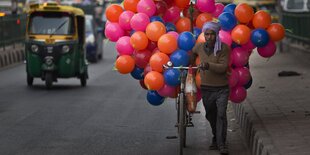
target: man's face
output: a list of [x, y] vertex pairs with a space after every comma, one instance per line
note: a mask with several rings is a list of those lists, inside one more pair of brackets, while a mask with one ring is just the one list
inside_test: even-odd
[[216, 41], [216, 32], [212, 30], [206, 30], [204, 33], [204, 35], [207, 45], [211, 46], [215, 46], [214, 45]]

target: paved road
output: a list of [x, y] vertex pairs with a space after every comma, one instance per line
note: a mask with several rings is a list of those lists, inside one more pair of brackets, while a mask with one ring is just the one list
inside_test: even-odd
[[[174, 125], [176, 121], [176, 111], [173, 99], [167, 99], [163, 105], [155, 107], [147, 103], [146, 98], [146, 91], [141, 88], [138, 81], [135, 80], [128, 75], [121, 75], [112, 69], [116, 54], [113, 48], [113, 44], [106, 44], [104, 52], [104, 60], [96, 64], [89, 64], [90, 77], [86, 88], [82, 88], [78, 79], [73, 78], [60, 80], [54, 84], [52, 90], [46, 90], [44, 82], [39, 79], [35, 79], [33, 88], [27, 87], [26, 81], [25, 66], [23, 64], [0, 70], [0, 155], [7, 155], [95, 155], [135, 155], [139, 154], [162, 155], [178, 154], [178, 143], [177, 139], [166, 139], [166, 136], [172, 136], [176, 135], [176, 129]], [[205, 120], [201, 102], [198, 107], [203, 113], [194, 115], [193, 121], [196, 127], [188, 129], [188, 146], [185, 150], [185, 154], [195, 155], [204, 154], [215, 155], [220, 154], [216, 151], [209, 151], [206, 147], [210, 144], [211, 134], [209, 125]], [[229, 118], [229, 130], [228, 137], [231, 155], [249, 155], [249, 152], [242, 140], [239, 127], [234, 118], [233, 112], [230, 108], [228, 112]]]

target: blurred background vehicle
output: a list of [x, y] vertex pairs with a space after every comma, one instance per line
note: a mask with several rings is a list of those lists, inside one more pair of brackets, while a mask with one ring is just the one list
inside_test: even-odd
[[101, 59], [102, 59], [103, 47], [102, 31], [98, 31], [97, 26], [92, 15], [86, 15], [85, 25], [85, 29], [86, 47], [86, 56], [88, 61], [92, 62], [96, 62]]

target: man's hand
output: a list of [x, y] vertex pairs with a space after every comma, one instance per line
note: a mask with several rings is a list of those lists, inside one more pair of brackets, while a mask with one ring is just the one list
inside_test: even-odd
[[203, 70], [208, 70], [209, 68], [209, 63], [202, 63], [198, 66]]

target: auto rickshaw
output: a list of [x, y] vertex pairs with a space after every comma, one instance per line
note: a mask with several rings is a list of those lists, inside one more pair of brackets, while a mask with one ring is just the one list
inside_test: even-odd
[[86, 59], [85, 46], [85, 21], [84, 12], [80, 9], [69, 6], [63, 6], [50, 2], [51, 3], [35, 4], [31, 5], [28, 12], [27, 21], [25, 46], [27, 81], [28, 86], [32, 86], [34, 78], [40, 78], [45, 81], [46, 88], [51, 88], [53, 83], [57, 81], [58, 78], [67, 78], [76, 77], [80, 79], [81, 86], [86, 86], [88, 75], [88, 64]]

